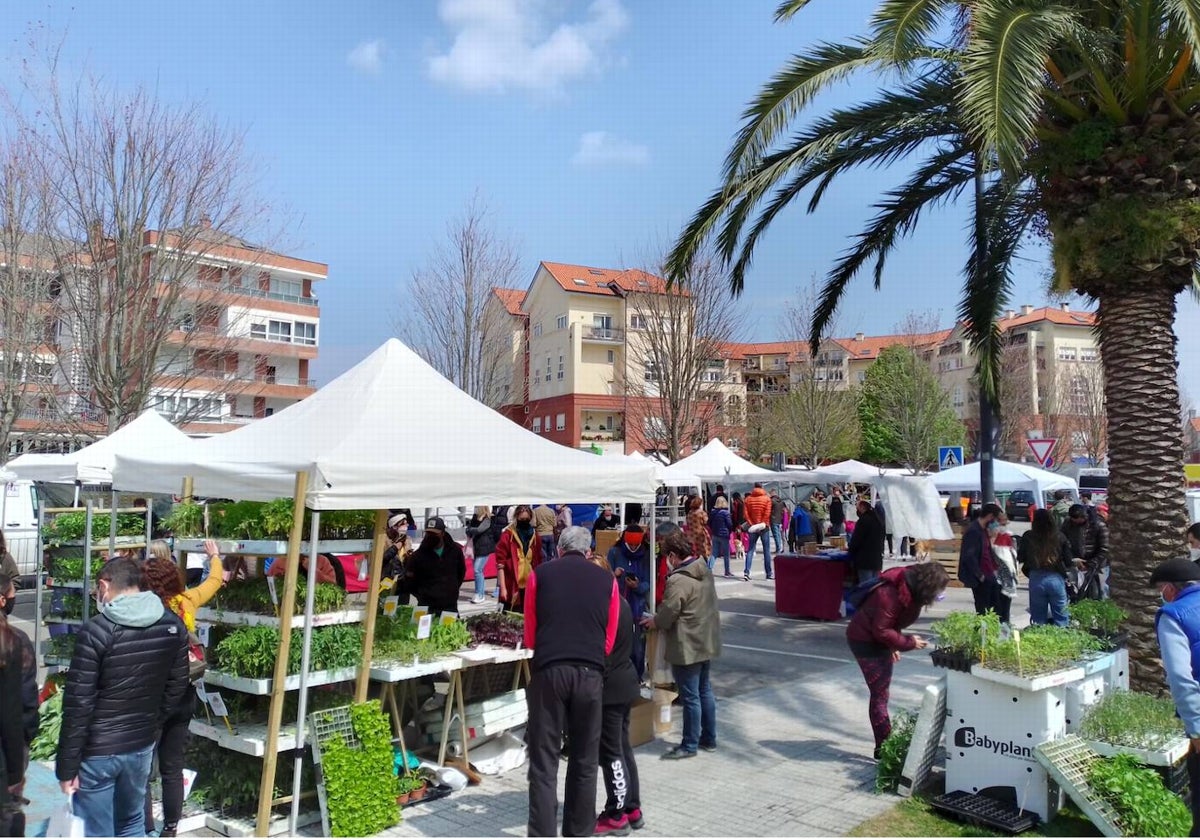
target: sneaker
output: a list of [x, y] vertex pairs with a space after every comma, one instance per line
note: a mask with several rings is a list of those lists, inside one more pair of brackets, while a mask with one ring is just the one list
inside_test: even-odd
[[593, 836], [624, 836], [630, 834], [630, 824], [625, 814], [621, 813], [614, 817], [606, 814], [601, 816], [597, 822], [594, 831]]
[[743, 578], [744, 581], [749, 582], [751, 579], [749, 573], [744, 573]]
[[774, 578], [773, 574], [768, 574], [765, 579], [769, 581], [773, 580]]
[[735, 578], [735, 574], [734, 576], [731, 572], [725, 572], [723, 576], [730, 579]]
[[486, 599], [484, 595], [477, 595], [472, 598], [470, 603], [477, 605], [485, 603]]
[[660, 758], [664, 760], [677, 760], [695, 757], [698, 754], [694, 751], [686, 751], [681, 746], [677, 746], [664, 753]]
[[625, 811], [625, 816], [630, 827], [635, 830], [640, 830], [645, 826], [645, 822], [640, 807]]
[[699, 749], [708, 752], [715, 752], [717, 749], [717, 745], [714, 741], [714, 743], [703, 743], [699, 744]]
[[874, 747], [873, 756], [874, 760], [877, 761], [881, 758], [881, 747]]

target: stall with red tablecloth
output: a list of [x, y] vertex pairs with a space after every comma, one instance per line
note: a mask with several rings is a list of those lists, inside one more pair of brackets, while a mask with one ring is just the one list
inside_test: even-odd
[[846, 583], [849, 565], [842, 553], [836, 555], [803, 555], [785, 554], [775, 557], [775, 605], [777, 614], [785, 617], [834, 621], [840, 618], [844, 587]]

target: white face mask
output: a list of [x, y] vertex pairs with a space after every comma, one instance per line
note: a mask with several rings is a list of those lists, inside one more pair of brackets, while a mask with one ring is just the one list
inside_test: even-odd
[[1190, 556], [1191, 561], [1200, 561], [1200, 548], [1190, 548], [1189, 550]]

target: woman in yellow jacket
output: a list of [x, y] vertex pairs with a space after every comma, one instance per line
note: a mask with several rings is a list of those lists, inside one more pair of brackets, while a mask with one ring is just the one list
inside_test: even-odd
[[[199, 585], [190, 589], [184, 589], [184, 573], [172, 558], [168, 544], [160, 540], [151, 544], [148, 558], [143, 567], [143, 588], [158, 595], [167, 609], [181, 618], [189, 632], [195, 632], [195, 611], [214, 597], [224, 583], [224, 569], [214, 540], [205, 540], [205, 549], [209, 558], [208, 575]], [[163, 826], [159, 837], [174, 837], [182, 814], [183, 794], [183, 767], [189, 724], [195, 705], [195, 690], [189, 690], [180, 706], [164, 722], [156, 752], [163, 793]], [[150, 793], [147, 789], [146, 806], [146, 829], [149, 834], [154, 828]]]

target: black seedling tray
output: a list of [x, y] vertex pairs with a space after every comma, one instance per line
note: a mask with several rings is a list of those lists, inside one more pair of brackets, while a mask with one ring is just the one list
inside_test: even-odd
[[449, 796], [452, 791], [450, 786], [441, 784], [435, 785], [430, 784], [427, 788], [425, 796], [416, 802], [409, 802], [399, 805], [402, 810], [409, 807], [420, 805], [435, 801]]
[[1013, 806], [990, 797], [959, 791], [954, 791], [935, 798], [931, 802], [933, 808], [951, 815], [969, 824], [986, 826], [1014, 835], [1032, 829], [1038, 823], [1038, 816], [1032, 812], [1020, 810]]
[[978, 661], [954, 650], [934, 649], [930, 651], [932, 662], [935, 666], [970, 673], [971, 666]]

